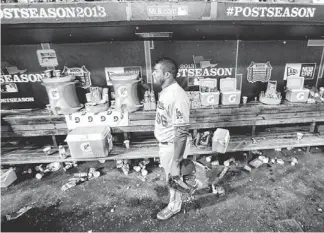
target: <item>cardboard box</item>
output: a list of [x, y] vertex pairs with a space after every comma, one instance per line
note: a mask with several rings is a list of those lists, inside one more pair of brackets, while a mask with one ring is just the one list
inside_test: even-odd
[[221, 104], [224, 105], [236, 105], [240, 104], [241, 95], [241, 91], [236, 89], [236, 79], [234, 78], [224, 78], [220, 80], [221, 101]]
[[72, 158], [87, 158], [100, 157], [104, 157], [108, 156], [109, 152], [112, 148], [112, 138], [110, 128], [106, 126], [107, 127], [99, 126], [93, 127], [79, 127], [72, 130], [68, 133], [66, 140], [68, 144]]
[[306, 103], [308, 99], [310, 91], [309, 90], [309, 89], [304, 88], [304, 78], [302, 77], [293, 77], [295, 78], [291, 78], [287, 79], [286, 89], [287, 87], [286, 95], [285, 99], [291, 102], [297, 102]]

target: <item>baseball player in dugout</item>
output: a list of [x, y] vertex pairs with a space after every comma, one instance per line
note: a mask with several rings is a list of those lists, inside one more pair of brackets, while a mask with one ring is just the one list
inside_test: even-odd
[[[171, 58], [160, 58], [155, 64], [153, 74], [152, 74], [155, 84], [161, 86], [162, 90], [159, 94], [159, 98], [156, 113], [155, 128], [154, 133], [156, 138], [159, 142], [159, 154], [161, 166], [164, 168], [166, 174], [166, 178], [169, 189], [170, 198], [167, 207], [162, 210], [157, 214], [157, 218], [161, 220], [165, 220], [180, 212], [182, 204], [181, 189], [188, 190], [189, 188], [186, 183], [183, 182], [180, 172], [180, 162], [187, 157], [187, 151], [190, 145], [188, 137], [189, 133], [189, 127], [190, 104], [189, 99], [185, 91], [175, 80], [178, 70], [176, 63]], [[171, 188], [170, 183], [178, 187], [177, 189]]]

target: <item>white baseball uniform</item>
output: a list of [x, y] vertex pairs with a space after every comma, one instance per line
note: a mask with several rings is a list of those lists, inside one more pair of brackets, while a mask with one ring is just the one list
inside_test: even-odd
[[[159, 100], [157, 104], [155, 127], [155, 131], [154, 132], [155, 136], [159, 142], [159, 154], [161, 166], [164, 168], [166, 176], [166, 181], [167, 181], [174, 155], [174, 146], [175, 130], [175, 126], [184, 126], [189, 125], [190, 105], [189, 99], [185, 91], [175, 82], [162, 90], [159, 95]], [[168, 206], [170, 210], [176, 211], [181, 209], [182, 203], [181, 193], [178, 191], [169, 188], [170, 194], [170, 198]], [[189, 138], [187, 140], [186, 148], [183, 157], [186, 158], [190, 145]]]
[[[159, 146], [159, 154], [161, 165], [164, 169], [166, 173], [166, 175], [170, 173], [171, 164], [173, 159], [174, 153], [174, 148], [175, 126], [184, 126], [189, 125], [190, 105], [189, 98], [185, 91], [181, 88], [179, 84], [175, 82], [162, 90], [159, 95], [159, 100], [157, 104], [156, 116], [155, 125], [155, 130], [154, 132], [155, 136], [160, 143]], [[186, 158], [190, 144], [188, 139], [186, 147], [183, 158]]]

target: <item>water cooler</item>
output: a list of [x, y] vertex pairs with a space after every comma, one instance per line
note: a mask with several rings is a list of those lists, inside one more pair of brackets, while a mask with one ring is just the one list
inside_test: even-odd
[[79, 101], [77, 97], [75, 86], [75, 82], [72, 76], [64, 76], [62, 77], [46, 78], [42, 80], [43, 84], [46, 88], [49, 99], [52, 112], [56, 115], [62, 114], [67, 115], [78, 111], [82, 106]]
[[115, 101], [116, 109], [121, 109], [122, 105], [126, 105], [126, 110], [127, 108], [128, 112], [133, 112], [137, 110], [141, 107], [137, 92], [137, 85], [140, 80], [137, 79], [138, 75], [136, 74], [116, 74], [110, 76], [114, 89], [115, 93]]

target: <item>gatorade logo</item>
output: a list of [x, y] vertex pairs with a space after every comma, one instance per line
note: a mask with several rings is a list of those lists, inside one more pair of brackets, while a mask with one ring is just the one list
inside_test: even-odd
[[119, 87], [118, 91], [119, 95], [123, 97], [127, 97], [128, 93], [127, 88], [124, 86], [120, 86], [122, 87]]
[[79, 123], [80, 122], [80, 118], [79, 117], [75, 117], [75, 123]]
[[101, 122], [102, 122], [106, 121], [106, 117], [105, 116], [101, 116]]
[[298, 93], [296, 97], [297, 97], [298, 100], [304, 100], [305, 95], [303, 94], [305, 93], [301, 92], [299, 93]]
[[207, 97], [207, 103], [212, 104], [215, 102], [215, 96], [214, 95], [210, 95], [208, 96]]
[[230, 95], [229, 98], [229, 102], [232, 103], [236, 101], [236, 95]]
[[51, 88], [49, 91], [49, 97], [52, 99], [56, 100], [60, 98], [60, 96], [57, 88]]
[[80, 146], [81, 150], [84, 152], [91, 152], [92, 150], [89, 142], [84, 142], [86, 143], [82, 143]]

